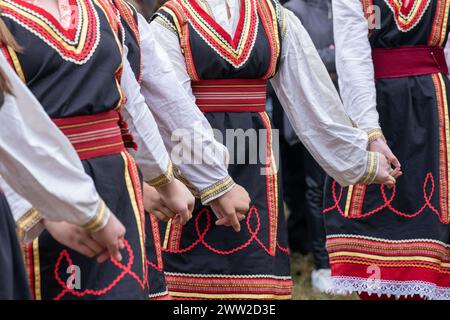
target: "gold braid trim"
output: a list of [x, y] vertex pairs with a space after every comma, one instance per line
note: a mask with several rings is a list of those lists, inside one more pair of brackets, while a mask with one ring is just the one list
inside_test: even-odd
[[204, 189], [200, 192], [200, 199], [202, 203], [202, 204], [206, 204], [210, 201], [216, 198], [220, 195], [226, 192], [232, 188], [235, 184], [234, 180], [229, 176], [227, 176], [227, 177], [220, 181]]
[[173, 33], [178, 36], [178, 34], [176, 26], [171, 23], [166, 17], [158, 13], [155, 13], [155, 18], [152, 20], [158, 23]]
[[100, 200], [100, 203], [97, 209], [97, 211], [95, 215], [88, 223], [83, 226], [84, 228], [85, 229], [91, 232], [95, 232], [99, 230], [104, 227], [107, 222], [108, 217], [109, 218], [108, 212], [106, 205], [103, 200]]
[[375, 178], [378, 170], [378, 160], [379, 154], [376, 152], [369, 152], [367, 161], [367, 165], [366, 170], [364, 174], [358, 183], [359, 184], [371, 184]]
[[381, 138], [385, 143], [386, 141], [386, 140], [383, 134], [381, 129], [372, 129], [367, 133], [368, 135], [368, 144], [372, 143], [375, 140], [379, 138]]
[[24, 240], [27, 233], [30, 230], [37, 224], [42, 220], [42, 218], [40, 214], [35, 208], [32, 208], [26, 212], [16, 223], [16, 230], [19, 240], [22, 241]]
[[171, 161], [169, 159], [169, 163], [165, 173], [162, 174], [156, 178], [152, 179], [153, 180], [146, 181], [146, 183], [154, 187], [158, 187], [166, 184], [172, 181], [174, 176], [173, 171], [173, 165]]

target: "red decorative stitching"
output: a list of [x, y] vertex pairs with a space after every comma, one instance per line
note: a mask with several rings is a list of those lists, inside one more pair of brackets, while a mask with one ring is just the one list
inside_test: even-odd
[[129, 275], [136, 280], [144, 290], [146, 286], [146, 279], [141, 280], [131, 269], [133, 265], [134, 261], [134, 254], [128, 242], [129, 241], [125, 241], [125, 248], [128, 253], [129, 257], [129, 262], [125, 265], [110, 257], [110, 261], [122, 271], [113, 281], [102, 289], [96, 290], [90, 289], [86, 289], [83, 291], [78, 291], [68, 288], [66, 282], [61, 279], [58, 272], [61, 264], [62, 260], [65, 259], [68, 265], [73, 265], [73, 262], [67, 250], [66, 249], [62, 250], [59, 256], [55, 265], [54, 271], [54, 275], [55, 279], [62, 288], [62, 290], [53, 300], [59, 300], [63, 298], [66, 294], [71, 294], [78, 297], [83, 297], [87, 295], [101, 296], [112, 290], [126, 275]]
[[[380, 192], [382, 196], [384, 203], [380, 206], [371, 211], [362, 214], [358, 216], [345, 216], [343, 211], [339, 203], [342, 198], [344, 188], [340, 186], [340, 192], [338, 198], [336, 195], [336, 181], [333, 181], [332, 186], [332, 193], [334, 204], [331, 206], [323, 210], [324, 214], [336, 208], [340, 214], [346, 218], [351, 219], [367, 217], [376, 213], [386, 208], [387, 209], [396, 214], [408, 218], [413, 218], [419, 215], [427, 208], [431, 209], [439, 218], [440, 221], [445, 224], [449, 224], [449, 221], [443, 220], [442, 216], [438, 210], [431, 204], [431, 199], [435, 191], [435, 184], [434, 177], [430, 171], [426, 176], [423, 185], [423, 194], [425, 202], [422, 207], [415, 212], [411, 213], [403, 212], [393, 207], [392, 203], [396, 195], [396, 187], [393, 188], [389, 199], [386, 194], [384, 185], [380, 186]], [[426, 188], [429, 183], [431, 184], [431, 189], [428, 194]]]
[[[246, 221], [247, 230], [248, 230], [251, 236], [245, 243], [235, 248], [228, 250], [221, 250], [216, 248], [212, 246], [206, 242], [205, 237], [208, 232], [211, 228], [211, 214], [209, 208], [204, 208], [199, 212], [194, 221], [195, 225], [196, 232], [199, 238], [186, 248], [176, 250], [172, 249], [162, 249], [162, 251], [175, 254], [184, 253], [188, 252], [192, 250], [201, 243], [204, 247], [213, 252], [220, 255], [229, 255], [235, 253], [244, 249], [250, 245], [254, 240], [270, 255], [271, 255], [270, 251], [264, 243], [258, 238], [258, 234], [260, 230], [260, 216], [258, 211], [256, 207], [252, 206], [249, 211]], [[200, 218], [204, 215], [206, 216], [206, 226], [204, 230], [200, 232], [199, 222]], [[251, 217], [255, 215], [257, 222], [256, 228], [254, 230], [250, 223]], [[277, 246], [279, 250], [288, 253], [289, 250], [280, 246], [277, 241]]]

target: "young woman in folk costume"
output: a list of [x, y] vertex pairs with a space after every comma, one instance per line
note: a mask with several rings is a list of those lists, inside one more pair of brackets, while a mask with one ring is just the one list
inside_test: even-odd
[[[91, 221], [87, 227], [94, 230], [104, 225], [106, 207], [112, 210], [127, 229], [127, 233], [123, 242], [122, 259], [114, 259], [101, 264], [59, 244], [46, 232], [26, 248], [26, 254], [33, 294], [36, 299], [114, 299], [146, 299], [148, 295], [148, 285], [146, 275], [145, 232], [141, 182], [136, 164], [125, 148], [134, 145], [125, 121], [134, 129], [134, 136], [144, 156], [137, 158], [145, 180], [158, 186], [158, 190], [168, 207], [184, 208], [176, 212], [189, 217], [191, 197], [183, 185], [172, 176], [170, 159], [164, 147], [155, 122], [139, 93], [139, 87], [134, 78], [127, 60], [122, 60], [122, 45], [116, 13], [110, 2], [103, 0], [35, 1], [7, 0], [0, 2], [3, 19], [23, 49], [20, 54], [8, 46], [3, 48], [3, 52], [15, 70], [42, 105], [47, 113], [72, 143], [82, 161], [85, 171], [91, 176], [100, 195], [105, 202], [95, 219]], [[68, 277], [73, 277], [75, 286], [68, 286]], [[70, 265], [76, 266], [70, 275], [66, 272]], [[125, 80], [120, 86], [122, 73]]]
[[[102, 254], [105, 249], [109, 249], [112, 256], [116, 257], [125, 231], [124, 227], [106, 207], [97, 192], [92, 180], [84, 171], [75, 151], [64, 136], [51, 121], [38, 102], [11, 68], [4, 57], [0, 55], [0, 83], [1, 91], [0, 126], [2, 130], [0, 137], [0, 172], [2, 176], [2, 188], [5, 193], [0, 195], [1, 203], [0, 228], [1, 244], [0, 253], [3, 258], [0, 265], [1, 275], [0, 299], [27, 299], [31, 297], [24, 270], [22, 255], [16, 237], [16, 229], [21, 240], [28, 240], [38, 234], [43, 225], [30, 223], [37, 215], [37, 210], [30, 210], [28, 214], [22, 217], [20, 213], [31, 209], [23, 207], [23, 202], [16, 200], [16, 195], [3, 179], [7, 180], [23, 196], [30, 200], [46, 219], [48, 225], [49, 221], [65, 221], [80, 229], [77, 235], [72, 241], [75, 247], [86, 255]], [[0, 17], [0, 37], [2, 45], [19, 51], [19, 47]], [[90, 233], [86, 228], [104, 206], [105, 225]], [[5, 196], [7, 197], [17, 222], [16, 226]]]
[[[166, 147], [173, 155], [176, 147], [183, 143], [183, 149], [202, 161], [198, 163], [175, 161], [177, 173], [190, 186], [192, 191], [200, 198], [203, 204], [211, 206], [218, 216], [217, 224], [231, 225], [239, 231], [240, 225], [238, 220], [243, 220], [248, 208], [249, 199], [247, 192], [229, 177], [224, 159], [228, 159], [228, 151], [224, 146], [215, 140], [208, 122], [179, 82], [167, 55], [154, 38], [153, 34], [149, 29], [149, 25], [141, 15], [137, 13], [133, 7], [120, 0], [112, 0], [119, 12], [125, 36], [125, 44], [128, 50], [127, 56], [135, 75], [141, 86], [141, 91], [157, 122]], [[144, 184], [144, 198], [146, 211], [152, 213], [146, 225], [148, 230], [148, 240], [159, 241], [160, 237], [156, 217], [175, 225], [180, 225], [176, 218], [172, 220], [174, 213], [159, 205], [158, 196], [149, 185]], [[161, 255], [150, 245], [147, 251], [147, 256], [149, 269], [148, 276], [151, 291], [150, 298], [159, 299], [169, 296], [163, 273], [163, 263]], [[172, 134], [178, 131], [182, 134], [182, 140]], [[202, 144], [200, 149], [195, 148], [196, 144]]]
[[[408, 1], [388, 0], [361, 1], [357, 0], [333, 0], [338, 72], [342, 96], [347, 112], [359, 127], [371, 134], [370, 150], [382, 152], [397, 166], [401, 163], [404, 174], [394, 189], [388, 191], [383, 187], [358, 185], [342, 188], [333, 181], [329, 181], [325, 209], [326, 228], [328, 236], [327, 243], [335, 288], [338, 292], [362, 292], [362, 298], [383, 296], [394, 300], [395, 296], [436, 299], [450, 299], [450, 263], [449, 158], [449, 135], [448, 102], [449, 81], [446, 76], [448, 70], [443, 51], [447, 38], [449, 23], [450, 0], [412, 0]], [[371, 26], [368, 31], [368, 20]]]
[[366, 150], [368, 141], [367, 133], [352, 126], [342, 106], [338, 95], [310, 39], [298, 19], [275, 0], [240, 0], [220, 1], [175, 0], [167, 2], [154, 16], [151, 28], [158, 42], [165, 48], [186, 91], [205, 114], [212, 127], [219, 130], [225, 138], [227, 129], [257, 130], [257, 135], [266, 130], [258, 139], [265, 157], [259, 164], [239, 164], [239, 158], [251, 159], [253, 146], [246, 145], [244, 153], [234, 153], [229, 170], [231, 177], [250, 192], [251, 208], [239, 234], [227, 228], [212, 226], [210, 210], [199, 203], [194, 211], [194, 218], [183, 227], [166, 224], [161, 227], [164, 243], [165, 272], [170, 292], [175, 298], [252, 298], [287, 299], [291, 297], [291, 282], [283, 213], [278, 184], [277, 171], [272, 152], [272, 135], [270, 122], [265, 110], [265, 95], [267, 80], [271, 82], [297, 133], [316, 159], [326, 171], [344, 185], [361, 182], [395, 183], [386, 159]]

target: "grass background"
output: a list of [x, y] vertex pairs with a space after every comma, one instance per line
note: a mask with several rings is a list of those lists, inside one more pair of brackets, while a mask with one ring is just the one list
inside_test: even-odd
[[291, 267], [292, 275], [294, 283], [293, 296], [292, 298], [295, 300], [358, 300], [357, 294], [344, 296], [336, 295], [332, 295], [314, 292], [311, 285], [311, 273], [314, 267], [313, 260], [311, 255], [303, 256], [299, 254], [294, 253], [291, 258]]

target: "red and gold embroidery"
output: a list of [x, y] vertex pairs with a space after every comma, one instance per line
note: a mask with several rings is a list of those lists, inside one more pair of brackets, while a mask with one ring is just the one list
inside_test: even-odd
[[282, 300], [291, 298], [292, 286], [292, 281], [290, 277], [278, 277], [270, 275], [238, 276], [240, 275], [213, 275], [193, 274], [165, 273], [171, 296], [175, 299], [267, 299]]
[[430, 6], [431, 0], [385, 0], [386, 3], [391, 10], [398, 28], [400, 31], [405, 32], [409, 31], [415, 27], [421, 20], [429, 6]]
[[276, 11], [272, 4], [271, 0], [259, 0], [258, 11], [262, 18], [261, 21], [266, 32], [267, 37], [269, 44], [271, 52], [271, 56], [269, 68], [263, 78], [268, 79], [274, 76], [276, 72], [277, 59], [280, 53], [281, 47], [279, 39], [278, 20]]
[[272, 153], [272, 132], [270, 120], [266, 112], [261, 112], [260, 114], [267, 131], [266, 154], [266, 164], [265, 168], [266, 184], [266, 192], [269, 221], [269, 254], [275, 257], [277, 246], [278, 213], [278, 193], [277, 170], [275, 160]]
[[344, 212], [344, 217], [350, 217], [355, 218], [361, 216], [364, 200], [365, 191], [367, 186], [363, 184], [353, 185], [348, 187], [346, 202]]
[[[138, 24], [135, 18], [133, 10], [130, 6], [130, 5], [126, 3], [122, 0], [113, 0], [119, 12], [121, 18], [125, 21], [132, 31], [136, 41], [139, 47], [140, 57], [142, 53], [140, 41], [140, 36], [139, 31]], [[138, 82], [141, 82], [142, 78], [142, 58], [139, 60], [141, 61], [141, 65], [139, 69]]]
[[259, 18], [257, 12], [256, 0], [241, 0], [240, 17], [235, 34], [233, 38], [198, 5], [195, 0], [176, 0], [179, 1], [185, 13], [187, 18], [196, 32], [201, 36], [207, 44], [224, 59], [237, 68], [241, 67], [247, 61], [254, 46], [257, 34], [257, 29]]
[[447, 31], [447, 24], [449, 12], [450, 4], [450, 0], [436, 0], [436, 11], [433, 23], [432, 30], [428, 42], [428, 46], [443, 46], [446, 37]]
[[185, 58], [186, 68], [191, 80], [200, 80], [196, 70], [190, 46], [188, 22], [182, 6], [179, 2], [175, 1], [170, 1], [161, 9], [169, 14], [172, 18], [175, 24], [179, 38], [181, 50]]
[[13, 20], [26, 29], [41, 39], [50, 46], [55, 49], [62, 58], [77, 64], [84, 64], [92, 55], [95, 51], [100, 41], [99, 22], [99, 18], [92, 1], [86, 0], [70, 0], [70, 5], [78, 7], [78, 12], [75, 17], [76, 23], [76, 27], [65, 30], [56, 19], [46, 11], [23, 0], [1, 0], [0, 5], [3, 11], [2, 15]]
[[450, 137], [450, 128], [448, 110], [447, 96], [445, 84], [441, 74], [433, 74], [432, 77], [436, 92], [436, 98], [438, 110], [439, 127], [439, 144], [440, 148], [439, 153], [439, 192], [441, 220], [446, 223], [450, 222], [448, 213], [449, 211], [450, 192], [449, 187], [449, 172], [450, 168], [449, 163], [450, 151], [449, 147]]
[[[393, 268], [423, 268], [415, 273], [421, 275], [427, 269], [445, 274], [450, 274], [450, 248], [446, 245], [438, 241], [427, 239], [421, 239], [401, 240], [397, 241], [352, 235], [334, 235], [327, 238], [327, 249], [329, 253], [331, 267], [336, 269], [336, 265], [340, 264], [342, 269], [346, 264], [354, 276], [356, 270], [350, 265], [363, 265], [367, 266], [374, 265], [381, 267], [391, 268], [392, 272], [395, 272]], [[366, 278], [371, 273], [364, 272]]]

